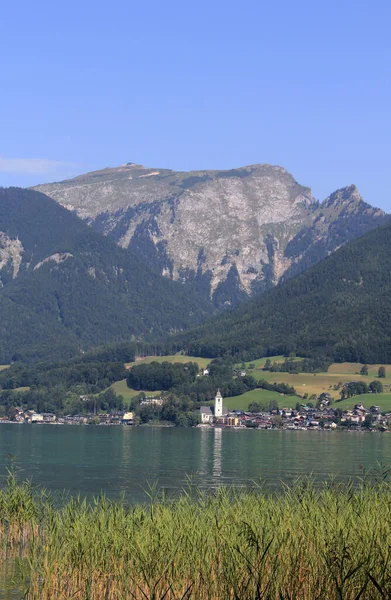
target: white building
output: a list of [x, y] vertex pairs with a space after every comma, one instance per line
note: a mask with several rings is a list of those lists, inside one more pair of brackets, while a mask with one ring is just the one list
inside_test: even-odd
[[134, 413], [129, 411], [130, 412], [125, 412], [122, 418], [122, 423], [127, 424], [134, 424]]
[[140, 406], [150, 406], [154, 405], [161, 406], [163, 405], [163, 399], [159, 397], [146, 397], [140, 401]]
[[213, 413], [211, 407], [207, 406], [202, 406], [200, 409], [201, 423], [204, 424], [209, 424], [213, 423]]
[[43, 421], [43, 415], [38, 413], [35, 413], [31, 415], [31, 423], [42, 423]]
[[214, 414], [215, 418], [218, 418], [223, 416], [223, 401], [221, 393], [219, 388], [215, 397], [215, 403]]
[[215, 397], [215, 403], [213, 408], [207, 406], [203, 406], [200, 408], [201, 424], [211, 424], [224, 418], [228, 414], [228, 410], [223, 406], [223, 399], [220, 390], [218, 390]]

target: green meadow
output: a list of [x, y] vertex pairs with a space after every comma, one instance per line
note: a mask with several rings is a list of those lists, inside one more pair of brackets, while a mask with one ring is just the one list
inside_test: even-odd
[[[127, 386], [126, 379], [115, 382], [109, 387], [117, 393], [124, 397], [125, 404], [129, 404], [129, 403], [133, 398], [141, 393], [141, 391], [132, 389]], [[147, 395], [160, 395], [161, 391], [156, 391], [152, 392], [148, 391], [143, 391]]]
[[200, 369], [206, 367], [212, 359], [205, 358], [192, 356], [183, 355], [178, 353], [179, 354], [164, 356], [149, 356], [145, 358], [138, 360], [134, 362], [126, 363], [126, 366], [131, 367], [142, 363], [161, 362], [184, 363], [193, 362], [197, 363]]
[[266, 404], [273, 400], [277, 401], [280, 408], [286, 407], [291, 408], [296, 406], [297, 402], [302, 403], [302, 399], [296, 396], [282, 395], [277, 392], [261, 389], [255, 389], [238, 396], [224, 398], [224, 406], [231, 410], [237, 409], [238, 410], [248, 410], [249, 403], [256, 402]]
[[[339, 398], [339, 390], [334, 390], [334, 386], [340, 382], [344, 383], [352, 380], [352, 375], [348, 374], [310, 373], [305, 373], [295, 374], [264, 371], [251, 371], [251, 375], [258, 380], [264, 379], [270, 383], [279, 382], [283, 382], [293, 386], [300, 395], [308, 394], [309, 397], [313, 394], [319, 395], [323, 392], [329, 392], [333, 398]], [[354, 378], [359, 380], [372, 381], [359, 375]]]
[[[248, 369], [250, 365], [254, 365], [254, 368], [257, 369], [263, 368], [267, 360], [270, 360], [273, 364], [273, 362], [280, 363], [287, 359], [282, 355], [275, 355], [277, 356], [265, 357], [251, 361], [245, 363], [245, 368]], [[240, 368], [242, 365], [242, 363], [235, 364], [235, 368]]]
[[[333, 363], [329, 368], [327, 372], [315, 373], [301, 373], [297, 374], [263, 371], [261, 361], [265, 362], [266, 359], [260, 359], [259, 366], [247, 372], [257, 380], [264, 379], [271, 383], [277, 382], [282, 383], [286, 383], [294, 387], [300, 396], [307, 394], [308, 398], [314, 394], [318, 396], [324, 392], [329, 393], [334, 400], [339, 400], [340, 396], [340, 389], [334, 389], [339, 383], [343, 384], [353, 380], [358, 381], [364, 381], [368, 384], [377, 378], [378, 369], [380, 365], [368, 365], [368, 376], [361, 375], [360, 371], [363, 365], [358, 363]], [[378, 380], [381, 381], [385, 389], [383, 394], [378, 395], [380, 400], [377, 402], [380, 406], [384, 395], [384, 410], [388, 410], [387, 395], [391, 390], [391, 365], [383, 365], [386, 369], [386, 377]], [[281, 359], [281, 357], [269, 357], [272, 362], [276, 359]], [[257, 364], [258, 360], [253, 362]]]
[[380, 406], [382, 412], [391, 412], [391, 393], [382, 393], [380, 394], [364, 394], [356, 396], [340, 401], [338, 401], [333, 404], [333, 408], [340, 408], [344, 410], [350, 409], [354, 408], [355, 404], [361, 403], [367, 408], [373, 405]]
[[[328, 370], [328, 374], [342, 374], [359, 375], [360, 371], [363, 366], [363, 363], [350, 363], [346, 362], [344, 363], [334, 363], [330, 366]], [[377, 377], [379, 367], [384, 366], [386, 370], [386, 378], [382, 380], [385, 383], [391, 383], [391, 365], [383, 364], [384, 365], [379, 364], [371, 365], [368, 364], [368, 377], [371, 381]]]

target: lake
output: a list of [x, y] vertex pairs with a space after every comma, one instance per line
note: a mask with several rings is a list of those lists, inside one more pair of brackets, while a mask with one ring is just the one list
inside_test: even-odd
[[129, 502], [145, 501], [147, 485], [156, 483], [170, 493], [178, 493], [185, 484], [187, 475], [194, 476], [200, 487], [209, 490], [221, 485], [245, 486], [260, 478], [275, 489], [281, 486], [281, 481], [289, 483], [299, 476], [312, 474], [320, 482], [331, 473], [342, 479], [361, 475], [363, 471], [381, 463], [391, 467], [391, 435], [373, 433], [199, 429], [110, 426], [65, 426], [0, 424], [0, 476], [6, 475], [7, 455], [12, 454], [21, 470], [20, 478], [31, 478], [33, 483], [53, 491], [66, 491], [72, 494], [81, 494], [90, 498], [102, 491], [115, 500], [124, 492]]

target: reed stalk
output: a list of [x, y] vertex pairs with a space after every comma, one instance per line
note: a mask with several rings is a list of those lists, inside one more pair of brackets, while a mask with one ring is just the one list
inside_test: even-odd
[[0, 558], [13, 568], [13, 577], [19, 577], [20, 587], [28, 600], [191, 600], [304, 600], [327, 599], [352, 600], [391, 597], [391, 488], [387, 480], [341, 484], [331, 480], [317, 488], [311, 480], [301, 480], [277, 494], [262, 488], [242, 491], [224, 487], [206, 495], [193, 485], [174, 501], [154, 492], [144, 505], [128, 505], [124, 499], [114, 502], [103, 496], [91, 502], [78, 498], [70, 498], [57, 508], [45, 492], [36, 493], [28, 482], [19, 483], [11, 472], [6, 485], [0, 492]]

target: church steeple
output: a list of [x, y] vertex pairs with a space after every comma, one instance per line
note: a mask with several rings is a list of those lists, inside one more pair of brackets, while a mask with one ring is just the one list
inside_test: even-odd
[[219, 389], [218, 390], [215, 397], [215, 405], [214, 414], [215, 418], [218, 417], [222, 417], [223, 415], [223, 401], [221, 393]]

